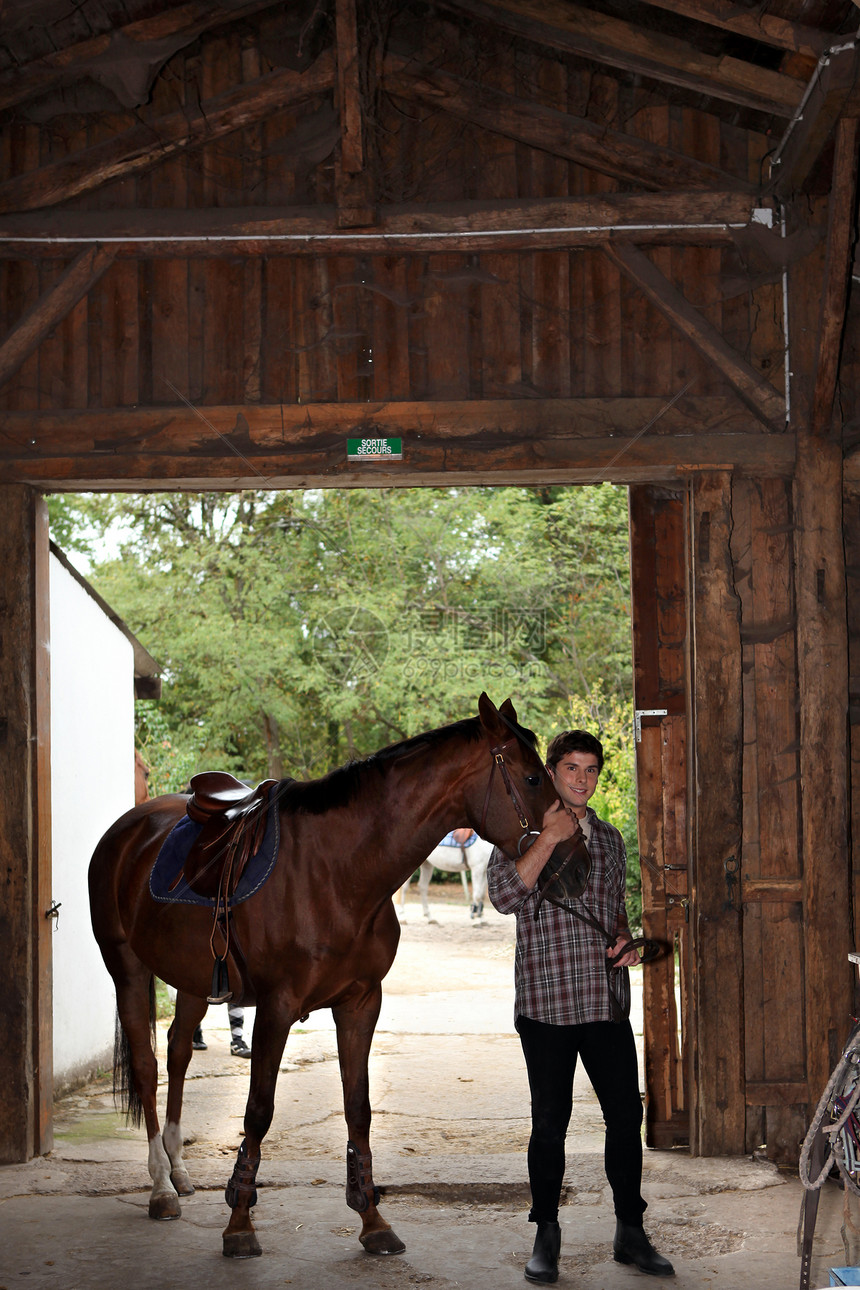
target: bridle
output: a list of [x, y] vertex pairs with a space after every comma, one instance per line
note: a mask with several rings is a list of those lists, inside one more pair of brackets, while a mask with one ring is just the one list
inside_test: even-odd
[[[480, 836], [485, 837], [486, 822], [495, 772], [498, 767], [507, 794], [517, 814], [519, 824], [523, 832], [518, 842], [517, 853], [521, 856], [526, 838], [537, 836], [541, 830], [532, 827], [528, 814], [514, 785], [505, 761], [505, 750], [519, 742], [533, 750], [514, 724], [499, 711], [498, 716], [513, 733], [513, 737], [491, 747], [492, 763], [482, 810]], [[542, 771], [546, 774], [545, 768], [541, 767]]]

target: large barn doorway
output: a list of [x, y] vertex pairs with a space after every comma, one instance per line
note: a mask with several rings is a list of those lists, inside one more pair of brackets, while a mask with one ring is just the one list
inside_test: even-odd
[[638, 834], [643, 903], [642, 918], [645, 934], [661, 941], [668, 951], [644, 972], [643, 996], [647, 1144], [656, 1148], [686, 1145], [690, 1139], [690, 1012], [692, 964], [690, 934], [690, 814], [687, 808], [688, 769], [686, 764], [690, 651], [687, 626], [687, 544], [688, 506], [686, 489], [640, 484], [629, 489], [630, 551]]

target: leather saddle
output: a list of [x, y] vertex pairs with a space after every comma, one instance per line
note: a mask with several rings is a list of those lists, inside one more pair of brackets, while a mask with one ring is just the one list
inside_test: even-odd
[[229, 902], [249, 859], [260, 849], [265, 834], [269, 804], [269, 791], [278, 781], [270, 778], [252, 789], [227, 772], [213, 771], [196, 774], [190, 781], [191, 794], [186, 805], [186, 813], [190, 819], [202, 826], [172, 887], [182, 881], [198, 895]]

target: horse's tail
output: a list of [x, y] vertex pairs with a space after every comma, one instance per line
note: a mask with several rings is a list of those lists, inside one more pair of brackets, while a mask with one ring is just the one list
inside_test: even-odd
[[[131, 1045], [123, 1026], [117, 1009], [116, 1019], [113, 1067], [113, 1094], [115, 1099], [119, 1099], [120, 1107], [126, 1116], [126, 1120], [139, 1129], [143, 1113], [143, 1105], [134, 1080]], [[154, 1051], [156, 1042], [156, 1001], [154, 976], [150, 976], [149, 987], [149, 1019], [151, 1043]]]

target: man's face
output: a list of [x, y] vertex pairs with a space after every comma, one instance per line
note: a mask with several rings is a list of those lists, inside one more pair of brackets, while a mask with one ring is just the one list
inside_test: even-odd
[[563, 756], [554, 768], [547, 767], [554, 786], [563, 802], [580, 818], [584, 818], [586, 811], [586, 804], [593, 794], [597, 786], [600, 771], [596, 754], [579, 751], [574, 751]]

